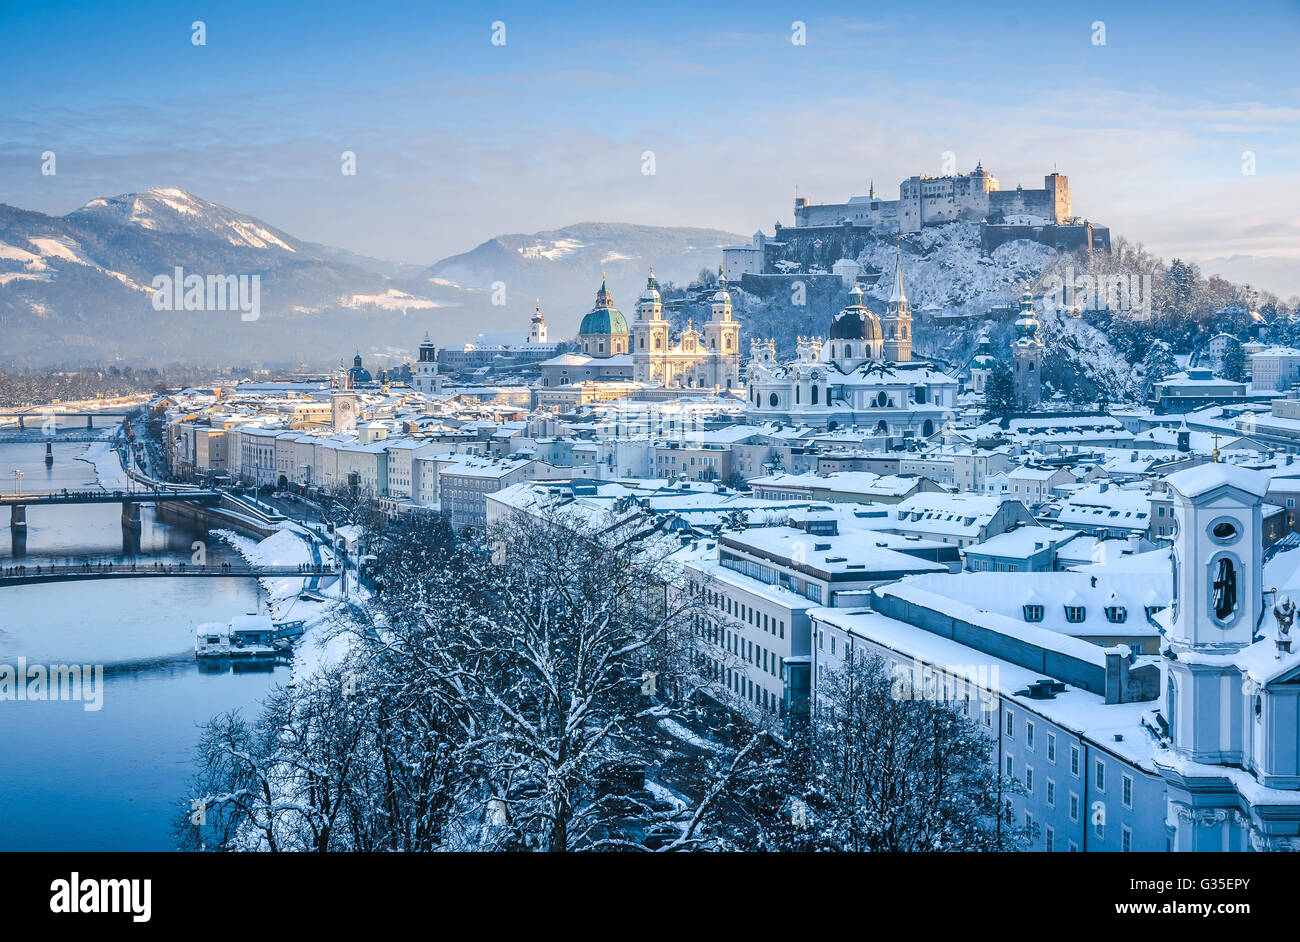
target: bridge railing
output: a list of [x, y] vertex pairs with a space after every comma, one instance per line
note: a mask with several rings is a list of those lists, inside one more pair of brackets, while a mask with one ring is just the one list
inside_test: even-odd
[[75, 575], [137, 574], [148, 575], [231, 576], [247, 576], [254, 577], [275, 576], [302, 577], [338, 575], [340, 571], [332, 566], [308, 564], [275, 566], [259, 566], [242, 563], [225, 563], [213, 565], [192, 565], [181, 562], [168, 562], [156, 561], [151, 563], [102, 562], [98, 563], [85, 562], [80, 564], [19, 564], [0, 566], [0, 578], [24, 578]]

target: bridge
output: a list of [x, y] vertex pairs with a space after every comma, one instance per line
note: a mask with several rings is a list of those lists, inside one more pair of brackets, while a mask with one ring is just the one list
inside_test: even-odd
[[[38, 420], [43, 429], [49, 423], [54, 423], [49, 432], [57, 431], [59, 421], [85, 417], [87, 429], [94, 429], [94, 418], [111, 419], [120, 421], [138, 412], [139, 408], [118, 411], [108, 410], [75, 409], [66, 411], [57, 411], [49, 407], [33, 407], [23, 410], [0, 411], [0, 422], [16, 420], [18, 432], [26, 431], [28, 420]], [[110, 425], [118, 423], [110, 421]]]
[[242, 563], [228, 563], [217, 565], [191, 565], [171, 562], [107, 563], [86, 563], [79, 564], [31, 565], [16, 565], [0, 567], [0, 587], [50, 582], [151, 578], [299, 578], [308, 579], [340, 575], [340, 569], [324, 565], [269, 565], [259, 566]]
[[0, 495], [0, 506], [8, 506], [11, 510], [10, 528], [14, 530], [26, 530], [26, 508], [35, 505], [67, 505], [112, 503], [122, 505], [122, 523], [126, 526], [139, 528], [140, 522], [139, 504], [156, 503], [166, 501], [191, 501], [207, 503], [220, 502], [223, 492], [213, 489], [172, 487], [156, 487], [147, 489], [62, 491], [41, 493], [16, 493]]

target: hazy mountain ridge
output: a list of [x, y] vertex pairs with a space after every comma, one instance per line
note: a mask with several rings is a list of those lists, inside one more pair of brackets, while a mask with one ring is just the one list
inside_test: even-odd
[[[0, 323], [6, 339], [0, 361], [11, 367], [96, 362], [309, 365], [330, 365], [356, 349], [395, 363], [410, 358], [426, 330], [439, 343], [465, 342], [483, 331], [526, 331], [535, 298], [541, 298], [554, 336], [570, 336], [589, 306], [604, 268], [620, 302], [630, 311], [651, 259], [663, 277], [688, 278], [720, 261], [719, 246], [737, 237], [716, 230], [587, 223], [542, 233], [505, 235], [427, 267], [381, 260], [302, 240], [259, 219], [170, 187], [96, 199], [61, 217], [0, 204]], [[152, 284], [156, 275], [172, 276], [177, 266], [196, 275], [258, 274], [260, 281], [260, 317], [244, 322], [237, 311], [156, 311]], [[504, 305], [494, 289], [504, 283]]]

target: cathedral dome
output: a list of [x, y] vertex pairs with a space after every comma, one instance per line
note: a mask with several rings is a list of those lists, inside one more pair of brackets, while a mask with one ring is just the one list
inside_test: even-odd
[[863, 294], [861, 288], [855, 285], [849, 296], [849, 304], [835, 316], [830, 327], [829, 340], [860, 340], [873, 341], [882, 339], [882, 331], [878, 317], [863, 304]]
[[609, 308], [597, 308], [588, 313], [583, 319], [580, 325], [579, 334], [628, 334], [629, 330], [625, 317], [617, 309]]
[[598, 334], [625, 335], [629, 333], [627, 322], [623, 314], [613, 307], [612, 295], [603, 279], [602, 284], [597, 294], [595, 307], [583, 319], [579, 328], [579, 334]]

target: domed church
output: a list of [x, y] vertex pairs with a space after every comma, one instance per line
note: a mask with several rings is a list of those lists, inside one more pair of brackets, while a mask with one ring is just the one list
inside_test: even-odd
[[595, 307], [583, 318], [579, 328], [578, 339], [584, 354], [590, 357], [603, 358], [628, 353], [629, 337], [628, 324], [623, 314], [614, 307], [612, 295], [603, 277], [602, 284], [596, 295]]
[[776, 360], [774, 340], [751, 340], [750, 360], [746, 370], [747, 417], [755, 421], [783, 421], [834, 428], [851, 426], [874, 428], [888, 444], [936, 435], [953, 417], [958, 388], [957, 380], [926, 362], [911, 360], [912, 317], [903, 282], [900, 249], [893, 288], [883, 319], [866, 306], [861, 285], [854, 284], [845, 307], [833, 317], [826, 339], [799, 337], [794, 360], [783, 363]]

